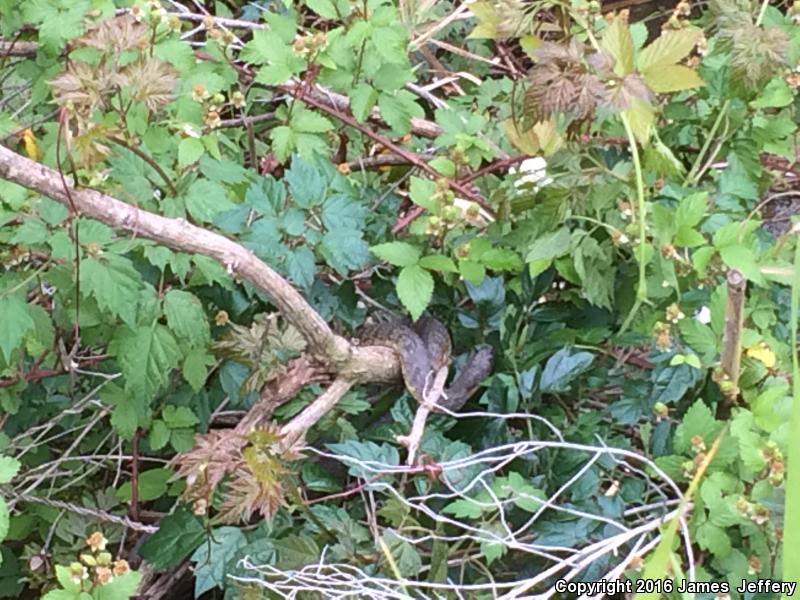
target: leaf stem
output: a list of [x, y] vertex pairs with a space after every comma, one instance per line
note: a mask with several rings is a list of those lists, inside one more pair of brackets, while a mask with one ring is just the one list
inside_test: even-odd
[[699, 171], [707, 153], [716, 136], [716, 134], [721, 124], [723, 119], [727, 114], [730, 104], [730, 100], [726, 99], [722, 106], [718, 115], [701, 149], [683, 183], [684, 187], [695, 184]]
[[755, 22], [755, 26], [760, 27], [764, 18], [766, 9], [769, 4], [770, 0], [763, 0], [760, 9], [759, 13]]
[[627, 135], [635, 171], [637, 198], [637, 214], [639, 225], [638, 261], [639, 265], [638, 282], [635, 301], [618, 334], [622, 334], [628, 329], [640, 307], [647, 298], [646, 267], [645, 257], [646, 245], [646, 209], [644, 185], [641, 163], [636, 139], [627, 114], [623, 111], [620, 116]]

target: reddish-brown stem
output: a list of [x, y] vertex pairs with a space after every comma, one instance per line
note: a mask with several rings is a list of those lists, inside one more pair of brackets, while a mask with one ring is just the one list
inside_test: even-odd
[[138, 488], [139, 474], [139, 442], [141, 430], [137, 428], [132, 439], [131, 483], [131, 494], [130, 517], [135, 521], [139, 521], [139, 492]]
[[[336, 118], [342, 122], [360, 132], [404, 159], [410, 164], [418, 168], [436, 179], [442, 178], [442, 175], [429, 165], [425, 160], [415, 153], [398, 145], [386, 137], [373, 131], [367, 127], [357, 122], [353, 117], [327, 105], [310, 95], [302, 95], [299, 89], [293, 88], [292, 95], [309, 105]], [[455, 192], [466, 198], [476, 202], [488, 212], [494, 214], [493, 210], [483, 198], [473, 190], [458, 181], [447, 179], [448, 186]]]

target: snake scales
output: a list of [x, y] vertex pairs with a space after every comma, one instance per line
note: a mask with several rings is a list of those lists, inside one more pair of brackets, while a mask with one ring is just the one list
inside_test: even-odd
[[[373, 324], [363, 328], [359, 337], [362, 344], [389, 347], [398, 355], [406, 388], [418, 402], [423, 403], [424, 392], [439, 370], [451, 361], [452, 345], [449, 333], [444, 325], [433, 317], [423, 316], [414, 324], [396, 319]], [[493, 359], [493, 348], [488, 345], [480, 345], [474, 348], [463, 367], [439, 400], [437, 406], [453, 411], [459, 410], [491, 371]]]

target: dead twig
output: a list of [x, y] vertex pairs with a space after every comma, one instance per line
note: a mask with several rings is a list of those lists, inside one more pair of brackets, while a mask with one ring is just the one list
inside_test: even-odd
[[727, 273], [727, 299], [725, 317], [725, 323], [721, 361], [722, 369], [726, 377], [731, 389], [726, 391], [726, 396], [732, 399], [738, 396], [738, 382], [740, 374], [741, 348], [741, 342], [743, 327], [744, 304], [746, 288], [746, 280], [743, 274], [734, 268]]

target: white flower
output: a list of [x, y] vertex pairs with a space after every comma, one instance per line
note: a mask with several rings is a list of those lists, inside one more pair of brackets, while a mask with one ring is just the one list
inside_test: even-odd
[[548, 185], [553, 182], [552, 178], [548, 177], [546, 172], [547, 162], [543, 157], [534, 157], [525, 160], [520, 164], [519, 169], [513, 166], [509, 168], [509, 173], [513, 175], [521, 174], [522, 176], [517, 179], [514, 184], [517, 189], [531, 185], [535, 189]]
[[187, 122], [182, 128], [182, 133], [187, 137], [198, 138], [202, 136], [202, 131], [193, 124]]
[[474, 226], [482, 227], [495, 220], [486, 210], [476, 203], [456, 196], [453, 201], [453, 206], [458, 209], [464, 219]]
[[711, 321], [711, 312], [708, 306], [703, 306], [695, 313], [694, 318], [695, 320], [703, 324], [709, 324]]

